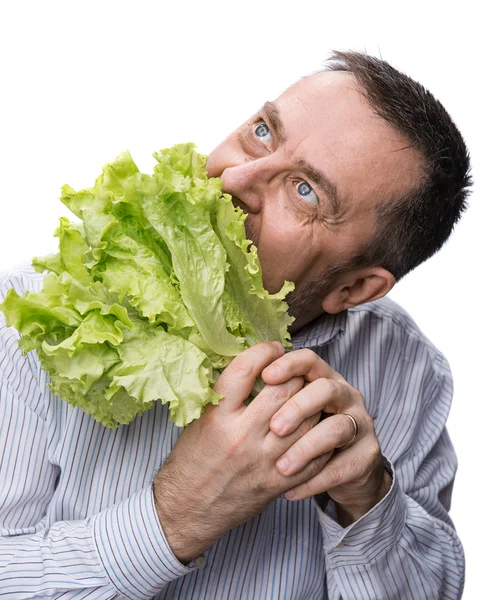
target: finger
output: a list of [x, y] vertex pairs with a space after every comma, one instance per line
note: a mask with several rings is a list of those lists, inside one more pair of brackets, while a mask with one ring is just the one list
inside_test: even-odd
[[353, 439], [354, 429], [352, 421], [345, 415], [335, 415], [323, 420], [314, 427], [308, 431], [280, 457], [276, 464], [277, 469], [284, 475], [293, 475], [304, 469], [309, 462], [321, 455], [343, 446]]
[[325, 467], [332, 457], [332, 452], [328, 452], [318, 457], [312, 461], [301, 471], [295, 475], [289, 476], [283, 476], [278, 473], [282, 483], [282, 492], [283, 494], [293, 489], [296, 489], [317, 476]]
[[309, 384], [296, 394], [278, 410], [271, 419], [270, 428], [278, 436], [286, 435], [297, 428], [304, 419], [319, 411], [330, 412], [328, 413], [347, 412], [351, 409], [355, 401], [352, 394], [357, 392], [346, 383], [327, 378], [320, 378]]
[[313, 381], [321, 377], [344, 380], [342, 377], [314, 352], [308, 348], [287, 353], [273, 361], [262, 373], [262, 377], [267, 384], [276, 384], [295, 376], [303, 376], [309, 382]]
[[270, 429], [270, 419], [289, 399], [302, 389], [304, 382], [303, 377], [295, 377], [285, 382], [276, 386], [266, 385], [262, 390], [245, 409], [243, 416], [252, 428], [256, 431], [260, 431], [265, 435]]
[[289, 500], [301, 500], [342, 486], [365, 477], [367, 473], [370, 463], [361, 442], [341, 452], [335, 453], [320, 471], [311, 478], [297, 486], [289, 490], [284, 496]]
[[249, 348], [233, 359], [231, 363], [227, 366], [215, 384], [214, 389], [217, 393], [224, 396], [218, 406], [225, 412], [230, 413], [241, 407], [251, 392], [256, 380], [260, 375], [264, 368], [284, 353], [285, 349], [279, 342], [264, 342], [255, 345]]
[[266, 436], [265, 441], [265, 446], [267, 455], [272, 457], [275, 462], [283, 455], [300, 439], [309, 431], [317, 425], [321, 417], [321, 413], [318, 412], [302, 422], [296, 430], [289, 435], [284, 437], [278, 437], [273, 432], [269, 431]]

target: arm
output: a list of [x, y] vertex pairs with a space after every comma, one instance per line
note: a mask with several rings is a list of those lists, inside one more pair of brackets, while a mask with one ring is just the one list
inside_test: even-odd
[[290, 487], [306, 480], [321, 469], [326, 459], [318, 459], [295, 478], [286, 478], [277, 473], [274, 461], [319, 419], [319, 414], [306, 420], [295, 434], [286, 439], [279, 439], [270, 432], [268, 424], [272, 414], [303, 385], [303, 378], [295, 378], [283, 385], [266, 387], [248, 407], [244, 404], [262, 368], [285, 350], [271, 343], [259, 344], [240, 355], [219, 379], [217, 388], [225, 397], [218, 406], [212, 407], [182, 433], [165, 464], [155, 479], [155, 502], [151, 486], [83, 521], [63, 521], [54, 516], [53, 498], [57, 489], [59, 472], [56, 447], [50, 443], [51, 428], [47, 416], [53, 413], [45, 404], [51, 396], [41, 394], [38, 388], [38, 365], [20, 355], [14, 331], [3, 329], [0, 347], [1, 389], [0, 454], [9, 458], [1, 460], [0, 491], [5, 490], [0, 510], [0, 596], [22, 599], [40, 595], [50, 598], [101, 598], [124, 597], [133, 600], [153, 597], [168, 583], [196, 568], [198, 555], [228, 530], [258, 513]]
[[138, 600], [150, 598], [157, 593], [169, 582], [189, 572], [194, 566], [182, 566], [174, 556], [166, 542], [155, 509], [151, 486], [85, 520], [50, 522], [47, 513], [57, 486], [59, 467], [50, 461], [47, 451], [47, 425], [45, 421], [45, 409], [35, 373], [30, 370], [30, 359], [22, 357], [17, 347], [15, 331], [0, 327], [0, 598], [21, 599], [42, 596], [48, 598], [64, 597], [105, 599], [120, 597]]
[[328, 580], [328, 588], [335, 598], [336, 590], [344, 590], [348, 597], [357, 597], [358, 585], [363, 585], [370, 593], [369, 597], [393, 600], [403, 598], [414, 600], [451, 598], [458, 599], [462, 594], [464, 575], [464, 556], [462, 546], [438, 496], [449, 496], [454, 472], [454, 455], [446, 431], [416, 472], [419, 477], [427, 480], [423, 487], [405, 492], [403, 479], [394, 465], [393, 472], [393, 484], [388, 494], [372, 509], [357, 521], [345, 528], [338, 523], [336, 503], [328, 501], [323, 507], [318, 499], [319, 517], [323, 530]]
[[[296, 419], [304, 418], [311, 410], [318, 410], [321, 403], [332, 415], [321, 421], [332, 448], [339, 448], [321, 472], [309, 481], [295, 489], [295, 500], [315, 495], [324, 538], [328, 589], [333, 599], [340, 596], [416, 600], [440, 598], [461, 598], [464, 577], [464, 557], [462, 548], [448, 515], [456, 458], [445, 428], [452, 390], [448, 366], [438, 353], [429, 352], [427, 360], [415, 361], [404, 360], [399, 371], [387, 364], [386, 373], [393, 373], [394, 386], [387, 380], [381, 387], [388, 395], [379, 400], [374, 423], [366, 412], [361, 394], [349, 385], [320, 358], [309, 351], [303, 350], [282, 358], [283, 377], [303, 375], [311, 384], [290, 400], [296, 407], [285, 405], [278, 414], [294, 428]], [[318, 425], [286, 453], [291, 462], [300, 468], [322, 449], [323, 432]], [[352, 435], [349, 419], [337, 412], [346, 412], [355, 415], [360, 426], [358, 437], [350, 447], [342, 448]], [[267, 382], [282, 380], [270, 376], [265, 369], [263, 376]], [[327, 386], [326, 378], [336, 382]], [[383, 458], [380, 446], [388, 459]]]

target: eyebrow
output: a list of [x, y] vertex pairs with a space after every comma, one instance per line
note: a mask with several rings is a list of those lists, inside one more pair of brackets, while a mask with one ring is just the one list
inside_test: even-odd
[[277, 137], [280, 143], [286, 142], [286, 138], [285, 129], [283, 123], [280, 117], [279, 112], [274, 102], [266, 101], [261, 110], [262, 114], [266, 117], [272, 128], [274, 133]]
[[[330, 202], [331, 213], [333, 217], [339, 217], [344, 213], [339, 197], [336, 186], [319, 170], [310, 163], [301, 157], [296, 163], [297, 167], [302, 170], [311, 181], [322, 190], [326, 197]], [[267, 101], [260, 111], [267, 120], [274, 134], [280, 143], [286, 142], [286, 135], [285, 128], [276, 105], [274, 102]]]
[[336, 187], [332, 183], [324, 174], [304, 159], [298, 159], [297, 165], [315, 185], [321, 189], [330, 203], [330, 211], [334, 217], [341, 217], [344, 211], [342, 207]]

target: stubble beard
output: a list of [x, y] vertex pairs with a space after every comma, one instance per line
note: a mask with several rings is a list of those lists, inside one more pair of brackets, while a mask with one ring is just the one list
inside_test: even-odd
[[290, 315], [294, 317], [296, 322], [292, 326], [293, 333], [323, 313], [322, 301], [332, 286], [336, 275], [341, 271], [337, 266], [333, 266], [312, 281], [301, 284], [292, 292], [287, 296], [286, 301], [289, 307], [288, 311]]
[[[302, 326], [317, 317], [323, 312], [322, 305], [322, 301], [332, 285], [336, 275], [344, 270], [341, 266], [334, 265], [318, 276], [313, 281], [304, 283], [296, 286], [294, 291], [289, 294], [286, 298], [289, 314], [294, 317], [297, 324], [293, 324], [292, 329], [298, 329], [298, 325]], [[247, 218], [245, 222], [246, 237], [257, 247], [259, 240], [259, 233], [252, 222]]]

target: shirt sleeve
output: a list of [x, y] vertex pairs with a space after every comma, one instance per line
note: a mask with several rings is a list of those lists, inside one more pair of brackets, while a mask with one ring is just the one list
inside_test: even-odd
[[164, 536], [154, 505], [152, 487], [148, 486], [128, 498], [85, 520], [48, 523], [46, 517], [47, 507], [57, 485], [58, 467], [50, 462], [47, 455], [47, 431], [40, 391], [28, 359], [23, 358], [17, 347], [17, 335], [0, 324], [0, 599], [18, 600], [37, 597], [52, 598], [93, 599], [126, 598], [132, 600], [147, 600], [162, 590], [167, 583], [197, 568], [194, 563], [183, 565], [174, 556]]
[[388, 395], [379, 402], [374, 418], [376, 431], [386, 460], [387, 470], [392, 473], [392, 487], [380, 503], [355, 523], [344, 529], [337, 523], [336, 504], [331, 500], [326, 503], [316, 500], [323, 535], [329, 599], [345, 598], [399, 600], [403, 598], [410, 600], [459, 599], [463, 592], [465, 563], [462, 546], [448, 514], [457, 462], [456, 456], [445, 426], [452, 397], [452, 381], [447, 361], [432, 347], [425, 347], [418, 339], [412, 339], [402, 351], [392, 352], [397, 362], [386, 365], [386, 379], [378, 387]]

